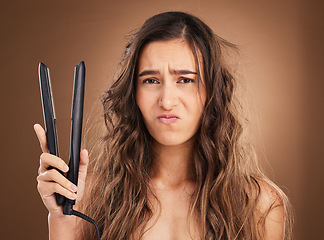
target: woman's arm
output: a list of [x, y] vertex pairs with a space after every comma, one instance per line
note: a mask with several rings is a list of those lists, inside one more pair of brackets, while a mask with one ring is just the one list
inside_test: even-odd
[[55, 214], [48, 213], [48, 220], [49, 238], [50, 240], [61, 239], [72, 240], [79, 239], [76, 235], [76, 228], [75, 230], [76, 222], [76, 217], [72, 215], [67, 216], [65, 215], [55, 216]]
[[[37, 178], [38, 183], [37, 188], [44, 204], [49, 212], [48, 218], [49, 232], [49, 236], [50, 240], [61, 239], [71, 240], [78, 239], [76, 236], [76, 216], [71, 216], [63, 215], [62, 206], [57, 205], [56, 200], [55, 193], [58, 193], [68, 198], [76, 201], [76, 207], [82, 198], [84, 190], [86, 176], [89, 159], [87, 150], [82, 150], [80, 154], [79, 176], [78, 183], [78, 187], [77, 187], [55, 169], [50, 167], [54, 167], [64, 172], [68, 172], [68, 167], [63, 160], [53, 155], [48, 153], [46, 137], [46, 134], [44, 130], [39, 124], [35, 124], [34, 129], [38, 138], [43, 153], [40, 155], [40, 165]], [[76, 196], [76, 190], [78, 193]]]

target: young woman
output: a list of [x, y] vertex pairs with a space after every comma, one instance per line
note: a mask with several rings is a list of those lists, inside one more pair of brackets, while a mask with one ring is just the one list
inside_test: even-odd
[[78, 186], [74, 186], [65, 178], [55, 170], [48, 167], [53, 166], [65, 172], [69, 169], [63, 160], [47, 153], [45, 132], [39, 124], [34, 126], [42, 148], [38, 179], [38, 190], [49, 213], [49, 233], [51, 239], [96, 239], [95, 229], [87, 223], [76, 222], [75, 217], [62, 215], [62, 209], [56, 203], [54, 193], [59, 193], [71, 199], [77, 199], [76, 207], [89, 216], [94, 218], [102, 232], [102, 239], [175, 239], [179, 240], [196, 239], [289, 239], [291, 235], [291, 221], [287, 198], [279, 188], [263, 175], [248, 147], [241, 139], [243, 129], [233, 99], [235, 80], [224, 61], [223, 50], [234, 46], [213, 33], [207, 25], [192, 15], [180, 12], [167, 12], [151, 17], [133, 37], [127, 46], [121, 65], [121, 71], [117, 79], [103, 97], [104, 114], [107, 131], [102, 144], [103, 152], [91, 162], [87, 181], [88, 152], [82, 149]]

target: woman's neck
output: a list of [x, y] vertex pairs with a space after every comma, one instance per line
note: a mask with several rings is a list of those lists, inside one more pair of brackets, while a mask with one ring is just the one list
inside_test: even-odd
[[189, 182], [193, 182], [194, 176], [193, 171], [194, 167], [193, 158], [193, 153], [194, 139], [191, 139], [186, 142], [180, 145], [174, 146], [168, 146], [162, 145], [157, 142], [154, 142], [155, 156], [153, 160], [152, 173], [151, 178], [156, 186], [157, 183], [158, 187], [167, 188], [171, 188], [175, 189], [180, 187]]

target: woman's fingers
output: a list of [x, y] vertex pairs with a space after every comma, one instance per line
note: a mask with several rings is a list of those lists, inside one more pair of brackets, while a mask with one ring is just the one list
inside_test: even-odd
[[67, 172], [69, 169], [67, 164], [60, 158], [54, 155], [47, 153], [42, 153], [40, 157], [40, 161], [39, 174], [40, 174], [46, 171], [51, 167], [54, 167], [62, 171], [63, 172]]
[[86, 149], [82, 149], [84, 150], [81, 150], [80, 155], [79, 172], [79, 179], [81, 179], [85, 180], [86, 178], [87, 173], [87, 169], [89, 161], [88, 151]]
[[43, 153], [41, 154], [40, 159], [40, 166], [38, 171], [37, 182], [38, 182], [37, 187], [39, 193], [47, 209], [52, 213], [62, 213], [62, 207], [57, 204], [56, 200], [55, 193], [57, 193], [69, 199], [74, 200], [78, 200], [82, 198], [84, 190], [85, 180], [87, 173], [87, 168], [89, 160], [88, 154], [87, 150], [82, 150], [80, 153], [79, 176], [78, 187], [76, 186], [63, 175], [57, 170], [59, 170], [65, 173], [69, 170], [68, 166], [65, 161], [58, 157], [52, 154], [48, 153], [47, 143], [46, 138], [46, 133], [40, 124], [35, 124], [34, 129], [40, 144]]
[[88, 154], [87, 150], [82, 150], [80, 153], [79, 174], [78, 187], [77, 187], [58, 171], [59, 170], [65, 173], [69, 171], [68, 165], [60, 158], [56, 156], [49, 153], [48, 152], [46, 137], [46, 133], [42, 126], [38, 124], [34, 124], [34, 129], [40, 144], [41, 148], [43, 152], [40, 157], [40, 166], [38, 171], [38, 175], [37, 179], [38, 183], [37, 187], [40, 194], [46, 206], [49, 210], [55, 209], [59, 206], [56, 203], [54, 193], [57, 193], [66, 197], [70, 199], [76, 199], [77, 197], [76, 193], [78, 190], [78, 200], [82, 198], [84, 190], [85, 182], [89, 160]]
[[37, 177], [37, 181], [40, 182], [40, 181], [49, 182], [55, 182], [62, 186], [64, 188], [68, 190], [72, 193], [75, 193], [77, 190], [77, 186], [76, 186], [61, 174], [56, 170], [55, 169], [51, 169], [41, 174]]
[[89, 161], [88, 151], [85, 149], [83, 149], [80, 153], [79, 173], [78, 178], [78, 200], [81, 200], [83, 196], [85, 187], [85, 182], [87, 174], [87, 170]]
[[36, 134], [39, 141], [42, 152], [43, 152], [47, 153], [48, 151], [46, 136], [46, 132], [45, 131], [40, 124], [35, 124], [34, 126], [34, 130]]
[[47, 209], [52, 213], [57, 212], [62, 214], [61, 206], [58, 205], [56, 201], [55, 192], [69, 199], [73, 200], [77, 200], [76, 190], [77, 192], [77, 187], [69, 181], [60, 173], [55, 169], [51, 169], [46, 171], [39, 174], [37, 178], [37, 183], [38, 181], [37, 188], [39, 193]]
[[47, 199], [48, 198], [52, 198], [54, 193], [58, 193], [72, 200], [74, 200], [78, 197], [77, 196], [74, 192], [72, 192], [61, 185], [55, 182], [51, 182], [38, 180], [39, 181], [37, 187], [37, 188], [43, 199], [45, 202]]
[[54, 192], [58, 193], [70, 199], [76, 199], [76, 193], [78, 190], [78, 200], [82, 199], [85, 183], [87, 173], [87, 169], [89, 161], [88, 153], [85, 149], [80, 152], [79, 175], [78, 183], [78, 187], [76, 186], [63, 175], [56, 170], [60, 170], [63, 172], [67, 172], [68, 168], [67, 164], [60, 158], [54, 155], [47, 153], [42, 153], [40, 157], [40, 161], [39, 174], [37, 178], [38, 184], [38, 189], [41, 195], [44, 200], [50, 198], [48, 197], [53, 197]]

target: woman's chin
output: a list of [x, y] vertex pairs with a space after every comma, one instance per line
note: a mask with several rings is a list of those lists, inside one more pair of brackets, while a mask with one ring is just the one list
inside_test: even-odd
[[189, 144], [193, 141], [193, 137], [187, 138], [180, 138], [179, 136], [175, 136], [170, 135], [166, 136], [163, 136], [165, 137], [159, 136], [158, 138], [154, 138], [155, 142], [160, 145], [168, 147], [172, 147], [181, 146]]

